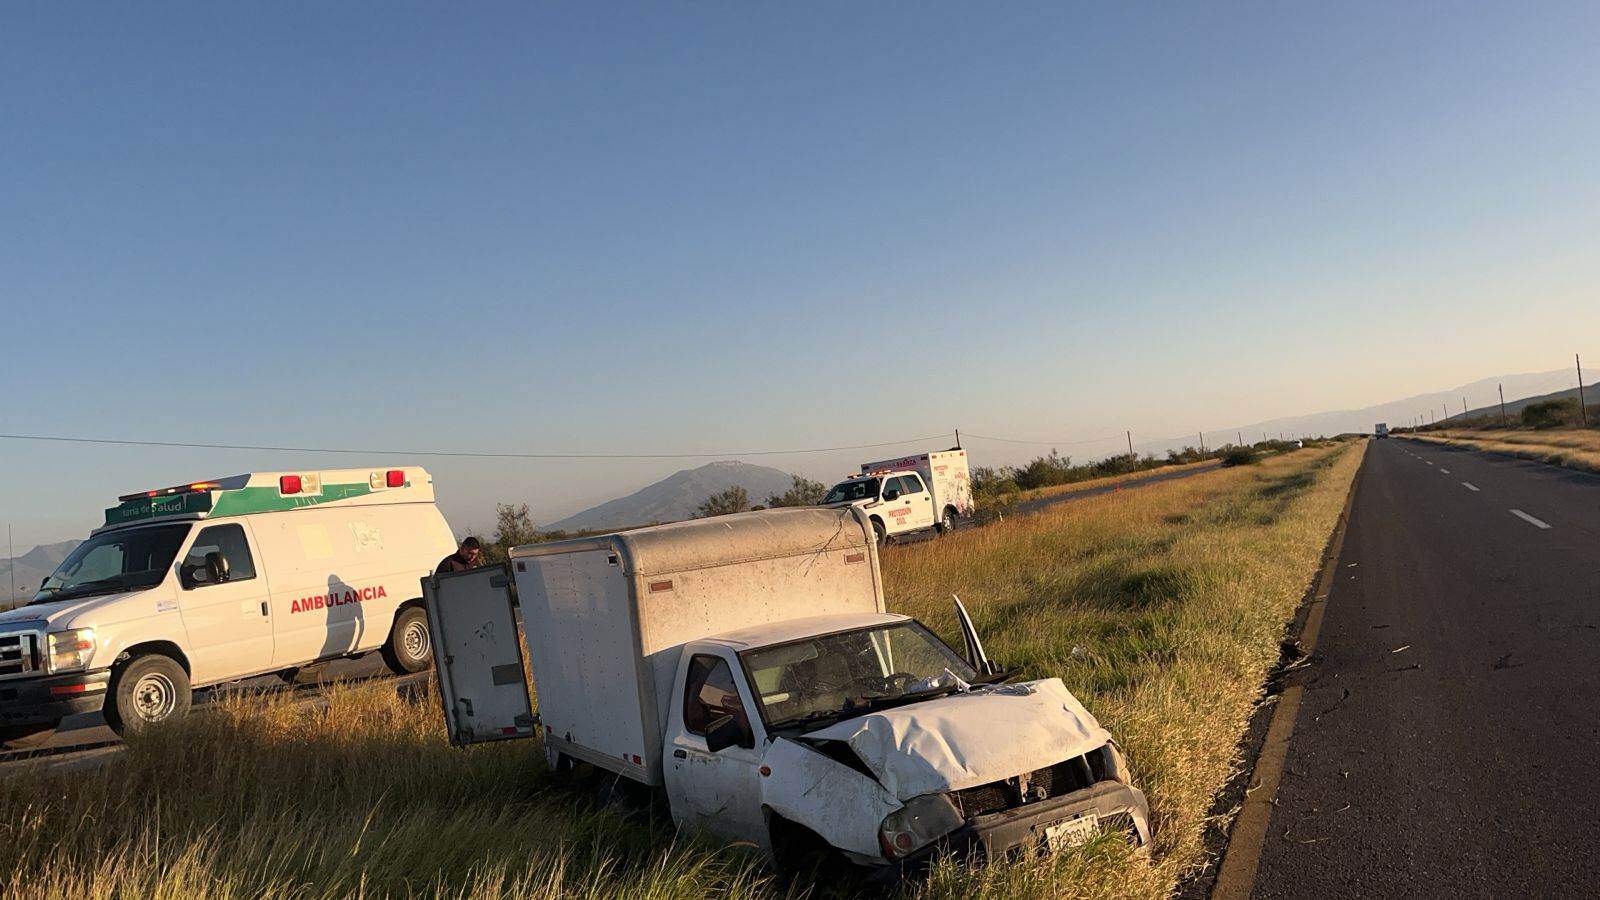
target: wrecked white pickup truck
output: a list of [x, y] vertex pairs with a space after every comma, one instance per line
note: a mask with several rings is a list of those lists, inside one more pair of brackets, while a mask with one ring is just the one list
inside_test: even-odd
[[[960, 655], [913, 618], [886, 613], [873, 532], [860, 510], [802, 508], [754, 512], [641, 529], [631, 532], [514, 548], [509, 565], [423, 579], [447, 729], [456, 745], [541, 735], [550, 768], [561, 773], [581, 761], [666, 794], [675, 823], [753, 845], [787, 863], [831, 855], [890, 874], [943, 850], [992, 856], [1021, 848], [1067, 846], [1111, 830], [1142, 846], [1149, 838], [1146, 804], [1109, 735], [1057, 679], [1005, 685], [957, 601], [966, 652]], [[513, 610], [519, 602], [539, 711], [532, 710]]]

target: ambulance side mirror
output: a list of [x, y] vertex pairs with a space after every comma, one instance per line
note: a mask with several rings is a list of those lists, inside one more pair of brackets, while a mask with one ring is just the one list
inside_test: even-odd
[[882, 497], [883, 501], [891, 501], [896, 499], [900, 496], [900, 492], [895, 489], [888, 489], [883, 492]]

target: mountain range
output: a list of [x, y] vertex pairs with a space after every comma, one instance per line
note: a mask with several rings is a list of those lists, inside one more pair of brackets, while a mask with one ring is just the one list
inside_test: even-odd
[[[0, 596], [10, 593], [13, 575], [15, 580], [15, 596], [6, 596], [7, 600], [32, 597], [45, 577], [52, 573], [59, 564], [81, 541], [69, 540], [62, 542], [37, 546], [26, 553], [13, 559], [0, 559]], [[4, 608], [9, 608], [10, 603], [0, 603]]]
[[692, 469], [681, 470], [666, 478], [625, 496], [605, 502], [548, 525], [541, 529], [548, 531], [571, 531], [619, 528], [692, 518], [700, 505], [709, 497], [735, 486], [744, 487], [752, 504], [763, 504], [768, 496], [784, 493], [792, 486], [794, 476], [781, 470], [734, 461], [718, 461]]

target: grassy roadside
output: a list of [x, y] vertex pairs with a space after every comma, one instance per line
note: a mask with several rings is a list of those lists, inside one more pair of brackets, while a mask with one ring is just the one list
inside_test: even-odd
[[[535, 747], [517, 742], [458, 752], [445, 745], [435, 697], [414, 706], [380, 686], [335, 690], [326, 708], [231, 700], [217, 713], [133, 741], [124, 756], [93, 772], [51, 774], [42, 770], [0, 779], [0, 869], [9, 897], [338, 897], [404, 895], [483, 897], [771, 897], [788, 892], [743, 854], [677, 837], [664, 822], [627, 824], [547, 782]], [[1138, 781], [1150, 797], [1157, 836], [1149, 864], [1110, 839], [1059, 857], [971, 870], [948, 865], [906, 891], [910, 896], [1161, 896], [1198, 862], [1206, 805], [1231, 768], [1235, 743], [1276, 652], [1277, 640], [1312, 576], [1360, 458], [1359, 446], [1289, 453], [1261, 463], [1103, 497], [906, 548], [884, 563], [891, 604], [954, 636], [948, 594], [959, 593], [976, 616], [992, 655], [1033, 677], [1059, 675], [1123, 741]]]
[[1529, 431], [1475, 430], [1443, 430], [1411, 435], [1407, 439], [1501, 453], [1583, 471], [1600, 473], [1600, 431], [1589, 429], [1554, 429]]
[[1018, 501], [1022, 502], [1058, 496], [1115, 485], [1142, 481], [1149, 478], [1168, 476], [1174, 473], [1219, 467], [1220, 460], [1204, 460], [1198, 462], [1164, 466], [1157, 468], [1060, 485], [1023, 491], [1015, 495]]

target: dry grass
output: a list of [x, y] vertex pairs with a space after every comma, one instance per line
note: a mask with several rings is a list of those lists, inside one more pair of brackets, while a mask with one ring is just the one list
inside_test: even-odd
[[1405, 439], [1458, 446], [1511, 455], [1569, 468], [1600, 473], [1600, 432], [1592, 429], [1552, 429], [1523, 431], [1487, 430], [1443, 430], [1409, 436]]
[[[93, 773], [25, 773], [0, 780], [0, 871], [8, 897], [351, 897], [404, 895], [483, 897], [772, 897], [791, 892], [742, 853], [677, 837], [663, 821], [626, 821], [547, 781], [536, 746], [522, 742], [455, 751], [445, 744], [435, 697], [409, 704], [380, 685], [337, 689], [325, 708], [274, 701], [225, 703], [220, 711], [132, 741], [126, 753]], [[1263, 463], [1104, 497], [904, 549], [884, 564], [892, 605], [954, 636], [949, 593], [967, 600], [994, 656], [1034, 677], [1058, 674], [1121, 739], [1151, 804], [1157, 836], [1149, 862], [1110, 838], [1061, 856], [970, 870], [947, 864], [904, 892], [910, 897], [1159, 897], [1202, 860], [1200, 837], [1208, 804], [1232, 767], [1235, 745], [1276, 649], [1281, 630], [1310, 581], [1360, 458], [1359, 448], [1292, 453]]]
[[1058, 496], [1114, 485], [1140, 481], [1153, 477], [1158, 477], [1174, 473], [1216, 467], [1220, 465], [1219, 460], [1203, 460], [1198, 462], [1166, 466], [1077, 482], [1023, 491], [1015, 494], [1019, 501], [1025, 501]]

